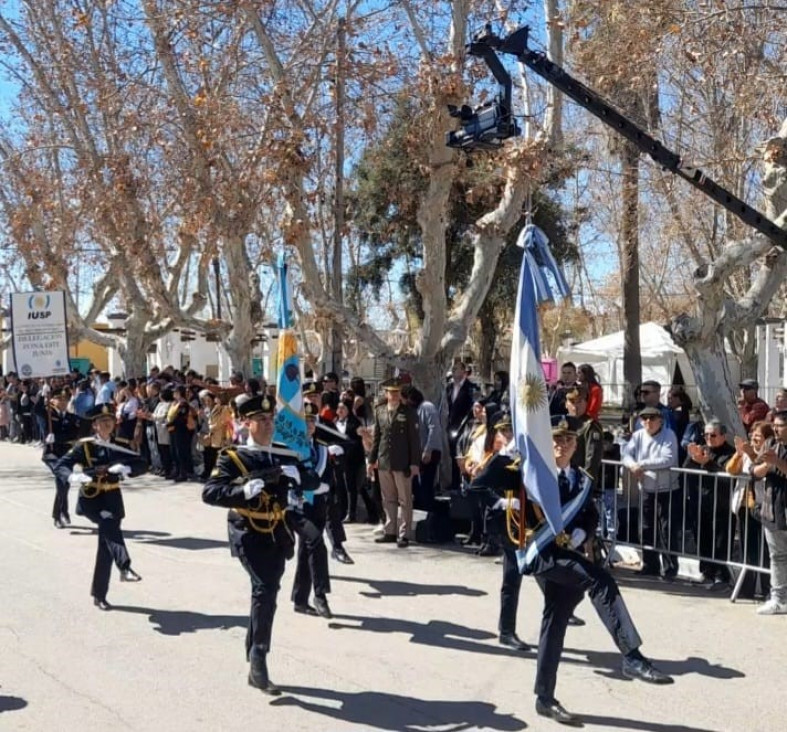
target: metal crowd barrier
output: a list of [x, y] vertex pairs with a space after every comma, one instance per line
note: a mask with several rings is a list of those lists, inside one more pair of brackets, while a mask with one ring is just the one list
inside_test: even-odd
[[770, 575], [767, 546], [761, 524], [751, 515], [746, 498], [749, 476], [732, 476], [724, 472], [717, 473], [679, 468], [671, 468], [673, 488], [650, 495], [641, 492], [637, 482], [620, 462], [603, 460], [600, 486], [608, 486], [598, 500], [600, 517], [599, 537], [607, 549], [606, 562], [610, 562], [616, 547], [625, 546], [639, 550], [644, 560], [655, 561], [663, 569], [677, 568], [677, 559], [682, 558], [698, 560], [703, 575], [718, 577], [732, 586], [731, 601], [735, 602], [751, 572]]

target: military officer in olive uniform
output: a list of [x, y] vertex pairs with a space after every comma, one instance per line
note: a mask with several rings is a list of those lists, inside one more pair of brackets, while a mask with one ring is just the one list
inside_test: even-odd
[[386, 403], [375, 408], [375, 422], [373, 442], [369, 457], [368, 472], [371, 478], [378, 471], [385, 516], [384, 534], [376, 539], [377, 543], [396, 542], [398, 547], [405, 548], [409, 545], [409, 536], [412, 520], [413, 501], [412, 496], [412, 478], [419, 473], [421, 454], [417, 413], [401, 399], [401, 381], [397, 378], [392, 378], [380, 384], [385, 391]]
[[[81, 420], [77, 415], [67, 412], [68, 395], [62, 388], [52, 392], [47, 410], [48, 433], [46, 437], [42, 461], [54, 471], [54, 466], [71, 448], [78, 439], [81, 429]], [[62, 528], [71, 523], [70, 518], [68, 500], [69, 482], [55, 475], [55, 485], [56, 493], [53, 505], [52, 516], [55, 528]]]
[[301, 490], [315, 490], [319, 482], [315, 475], [299, 464], [297, 453], [273, 443], [274, 423], [274, 402], [266, 396], [257, 395], [237, 405], [238, 416], [244, 421], [249, 433], [246, 445], [226, 449], [218, 456], [217, 464], [203, 490], [202, 497], [206, 504], [228, 507], [228, 531], [231, 555], [238, 558], [251, 580], [251, 608], [246, 640], [246, 652], [250, 666], [248, 684], [270, 694], [280, 693], [269, 679], [266, 659], [271, 647], [272, 630], [278, 592], [286, 561], [294, 555], [294, 534], [288, 523], [288, 502], [296, 501]]
[[98, 545], [91, 591], [96, 606], [105, 611], [111, 608], [106, 599], [113, 561], [119, 571], [122, 582], [136, 582], [142, 578], [131, 568], [131, 562], [121, 529], [121, 521], [126, 516], [120, 487], [122, 479], [143, 474], [147, 469], [147, 463], [140, 455], [115, 443], [114, 434], [116, 419], [111, 404], [101, 404], [90, 410], [87, 416], [92, 420], [95, 437], [81, 440], [54, 465], [56, 479], [78, 486], [80, 491], [76, 511], [98, 526]]

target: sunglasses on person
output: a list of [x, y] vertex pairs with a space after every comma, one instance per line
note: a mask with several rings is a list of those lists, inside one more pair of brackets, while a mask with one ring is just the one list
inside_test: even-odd
[[721, 433], [711, 432], [705, 432], [704, 435], [705, 438], [714, 438], [722, 436]]
[[661, 419], [662, 417], [658, 415], [646, 415], [641, 417], [642, 422], [643, 421], [649, 421]]

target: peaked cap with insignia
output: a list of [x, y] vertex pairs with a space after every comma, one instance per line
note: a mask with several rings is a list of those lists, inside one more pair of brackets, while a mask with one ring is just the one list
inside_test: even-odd
[[238, 416], [242, 419], [251, 419], [258, 416], [274, 413], [274, 403], [267, 395], [257, 395], [248, 399], [237, 405], [237, 410]]
[[86, 415], [86, 418], [92, 421], [105, 417], [115, 418], [115, 410], [111, 404], [103, 403], [95, 406], [88, 411]]

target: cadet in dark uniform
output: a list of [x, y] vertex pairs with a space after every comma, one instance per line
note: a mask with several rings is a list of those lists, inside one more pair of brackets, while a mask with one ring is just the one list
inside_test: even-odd
[[79, 487], [80, 493], [76, 511], [78, 515], [83, 515], [98, 526], [98, 544], [91, 592], [96, 606], [105, 611], [111, 608], [106, 599], [113, 561], [119, 570], [121, 581], [136, 582], [142, 578], [130, 567], [131, 563], [121, 529], [121, 522], [125, 515], [120, 485], [122, 479], [143, 474], [148, 469], [143, 457], [115, 443], [113, 433], [116, 421], [114, 411], [108, 403], [94, 407], [87, 414], [92, 421], [96, 437], [81, 440], [55, 464], [54, 471], [57, 478]]
[[206, 504], [228, 507], [228, 530], [231, 554], [239, 559], [251, 580], [251, 609], [246, 641], [247, 658], [250, 663], [248, 684], [269, 693], [279, 693], [269, 679], [266, 658], [270, 650], [277, 595], [287, 559], [293, 556], [294, 536], [287, 522], [288, 493], [299, 488], [312, 489], [317, 487], [316, 476], [299, 466], [297, 453], [272, 443], [274, 428], [273, 420], [274, 402], [266, 396], [256, 395], [237, 405], [238, 416], [244, 420], [249, 432], [247, 445], [223, 450], [201, 496]]
[[[638, 651], [642, 643], [615, 581], [606, 570], [592, 563], [579, 551], [587, 538], [595, 531], [598, 517], [592, 500], [586, 500], [574, 518], [568, 522], [563, 533], [557, 538], [547, 533], [548, 539], [539, 551], [528, 554], [524, 573], [533, 575], [542, 589], [545, 600], [540, 635], [535, 688], [537, 713], [565, 724], [578, 725], [582, 722], [563, 708], [554, 696], [560, 659], [569, 618], [587, 591], [595, 609], [623, 656], [622, 672], [625, 677], [656, 684], [669, 684], [674, 680], [657, 669]], [[576, 449], [576, 433], [570, 429], [564, 416], [553, 417], [553, 443], [562, 506], [586, 491], [590, 495], [588, 474], [571, 468], [571, 459]], [[536, 504], [526, 502], [525, 513], [529, 545], [550, 530], [540, 518], [540, 509]]]
[[[319, 478], [319, 484], [314, 491], [302, 491], [296, 505], [289, 505], [288, 522], [298, 536], [297, 564], [291, 598], [296, 612], [309, 615], [332, 618], [326, 595], [331, 592], [327, 549], [323, 538], [328, 514], [330, 471], [328, 447], [315, 440], [317, 409], [310, 401], [304, 404], [307, 429], [310, 440], [312, 468]], [[314, 606], [309, 604], [309, 598], [314, 589]]]
[[[79, 437], [81, 428], [80, 419], [77, 415], [67, 412], [68, 396], [64, 389], [58, 389], [51, 394], [46, 414], [48, 428], [42, 460], [54, 473], [54, 466], [71, 448]], [[68, 499], [69, 483], [55, 473], [55, 485], [56, 493], [53, 505], [52, 516], [55, 528], [62, 528], [71, 523], [69, 511]]]
[[[513, 463], [510, 458], [501, 455], [501, 459], [492, 458], [480, 471], [472, 481], [470, 489], [485, 509], [485, 532], [496, 537], [503, 549], [503, 576], [500, 595], [499, 642], [503, 645], [522, 651], [528, 651], [530, 646], [519, 638], [516, 632], [516, 624], [522, 575], [519, 571], [514, 544], [509, 538], [511, 530], [515, 530], [510, 523], [520, 509], [521, 481], [517, 463]], [[492, 425], [496, 433], [493, 449], [497, 455], [509, 444], [513, 436], [510, 414], [499, 413], [493, 419]]]
[[[336, 471], [331, 469], [332, 478], [330, 482], [330, 490], [326, 499], [327, 507], [327, 516], [325, 524], [325, 529], [331, 545], [331, 557], [343, 564], [355, 564], [344, 546], [347, 538], [343, 524], [344, 514], [341, 508], [336, 481]], [[303, 385], [304, 404], [313, 406], [316, 414], [315, 421], [316, 425], [315, 440], [324, 445], [328, 446], [329, 458], [332, 467], [335, 460], [345, 453], [343, 444], [349, 444], [349, 440], [330, 424], [326, 424], [319, 416], [320, 405], [322, 396], [320, 387], [315, 381], [306, 381]]]

